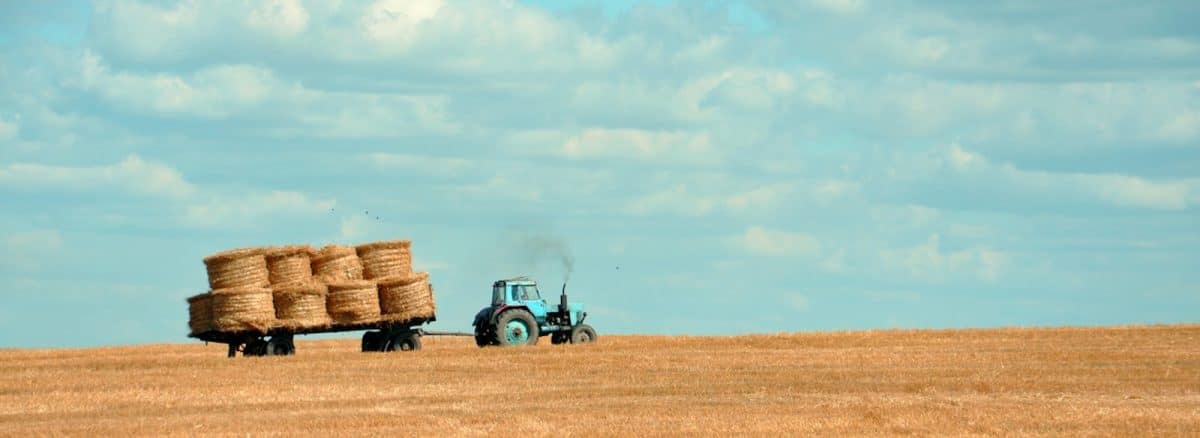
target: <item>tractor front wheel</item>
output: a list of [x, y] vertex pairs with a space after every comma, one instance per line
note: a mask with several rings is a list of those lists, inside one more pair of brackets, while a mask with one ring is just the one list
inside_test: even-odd
[[570, 341], [572, 344], [593, 343], [597, 341], [597, 335], [595, 330], [589, 325], [585, 324], [581, 324], [572, 329], [570, 337]]
[[570, 342], [570, 333], [566, 332], [555, 332], [551, 334], [551, 341], [553, 345], [565, 344]]
[[535, 345], [539, 337], [538, 326], [535, 319], [528, 311], [521, 309], [512, 309], [504, 312], [499, 316], [494, 330], [496, 343], [502, 346]]

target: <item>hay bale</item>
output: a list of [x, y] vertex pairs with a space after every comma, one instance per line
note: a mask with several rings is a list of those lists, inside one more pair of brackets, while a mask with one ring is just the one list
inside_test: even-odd
[[411, 250], [410, 252], [411, 242], [407, 240], [396, 240], [392, 241], [382, 241], [360, 245], [355, 248], [364, 268], [364, 279], [374, 279], [407, 275], [412, 273]]
[[276, 322], [275, 311], [271, 289], [259, 287], [233, 288], [212, 290], [212, 305], [213, 325], [214, 329], [224, 332], [244, 332], [248, 331], [264, 333], [270, 329]]
[[212, 330], [213, 319], [212, 304], [212, 295], [207, 292], [187, 298], [187, 302], [189, 306], [189, 327], [193, 336], [202, 333]]
[[326, 305], [327, 312], [336, 324], [348, 325], [379, 322], [380, 316], [379, 297], [376, 282], [363, 280], [348, 280], [329, 283]]
[[326, 309], [327, 286], [320, 282], [291, 283], [272, 287], [275, 313], [278, 322], [277, 326], [293, 330], [316, 329], [328, 327], [333, 323]]
[[311, 258], [314, 252], [313, 248], [308, 245], [293, 245], [270, 248], [264, 254], [269, 274], [269, 281], [271, 285], [278, 285], [311, 281], [313, 276], [311, 264]]
[[379, 297], [381, 310], [381, 318], [386, 321], [401, 322], [434, 317], [436, 311], [433, 299], [432, 288], [428, 282], [429, 274], [424, 272], [395, 277], [390, 277], [378, 280]]
[[269, 285], [269, 275], [262, 248], [243, 248], [216, 253], [203, 259], [207, 269], [210, 286], [213, 290], [244, 287], [261, 287]]
[[363, 267], [354, 247], [329, 245], [321, 249], [312, 260], [312, 272], [326, 283], [363, 279]]

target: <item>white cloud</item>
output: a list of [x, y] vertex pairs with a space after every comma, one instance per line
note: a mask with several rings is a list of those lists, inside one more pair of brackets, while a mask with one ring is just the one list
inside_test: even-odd
[[812, 256], [818, 254], [821, 248], [820, 242], [816, 238], [804, 233], [770, 229], [758, 226], [751, 226], [746, 229], [744, 233], [734, 239], [735, 245], [752, 254], [776, 257], [803, 256]]
[[393, 153], [373, 153], [364, 155], [360, 158], [378, 168], [393, 171], [399, 171], [430, 175], [456, 175], [468, 172], [474, 168], [471, 161], [459, 158], [439, 157], [424, 155]]
[[523, 179], [514, 179], [502, 174], [495, 174], [486, 181], [458, 186], [451, 189], [453, 192], [469, 196], [493, 199], [508, 199], [526, 202], [536, 202], [541, 200], [544, 192], [536, 182]]
[[80, 73], [76, 86], [94, 93], [113, 104], [144, 113], [182, 114], [207, 118], [222, 118], [239, 111], [244, 111], [264, 102], [268, 96], [282, 86], [271, 71], [264, 68], [246, 65], [221, 65], [204, 68], [187, 77], [165, 73], [145, 74], [112, 71], [97, 54], [88, 51], [82, 56]]
[[394, 48], [406, 48], [412, 43], [418, 32], [418, 25], [434, 18], [442, 8], [443, 4], [442, 0], [379, 0], [372, 3], [366, 10], [359, 21], [364, 33], [370, 38], [378, 42], [387, 44]]
[[865, 4], [865, 0], [810, 0], [810, 3], [819, 8], [832, 12], [843, 14], [854, 14], [860, 12], [864, 9]]
[[[758, 216], [769, 215], [797, 200], [805, 200], [827, 203], [848, 197], [860, 190], [858, 183], [839, 180], [822, 180], [807, 182], [782, 182], [753, 185], [740, 190], [724, 187], [739, 182], [722, 179], [720, 184], [684, 184], [677, 184], [664, 189], [634, 198], [625, 205], [626, 212], [637, 215], [648, 215], [664, 213], [695, 217], [703, 217], [717, 212], [738, 216]], [[721, 188], [712, 189], [713, 185]]]
[[905, 272], [915, 278], [939, 282], [954, 277], [964, 275], [989, 281], [996, 281], [1009, 258], [1005, 253], [986, 247], [972, 247], [954, 251], [942, 251], [939, 234], [931, 234], [925, 243], [909, 248], [880, 250], [880, 256], [885, 266]]
[[1020, 169], [1009, 163], [995, 164], [981, 154], [965, 149], [956, 143], [942, 150], [928, 162], [918, 164], [899, 173], [892, 169], [891, 176], [897, 181], [923, 181], [927, 184], [945, 186], [945, 192], [971, 193], [976, 190], [985, 193], [1004, 193], [1010, 204], [1016, 201], [1027, 200], [1058, 205], [1070, 203], [1101, 205], [1125, 208], [1172, 211], [1189, 209], [1194, 205], [1193, 196], [1200, 182], [1193, 179], [1155, 181], [1135, 176], [1110, 173], [1070, 173]]
[[0, 119], [0, 142], [11, 140], [16, 138], [20, 131], [20, 124], [15, 120], [8, 120]]
[[612, 129], [592, 128], [585, 131], [567, 140], [562, 147], [562, 154], [573, 159], [610, 158], [700, 164], [711, 164], [717, 159], [716, 152], [710, 143], [708, 135], [702, 133], [649, 131], [634, 129]]
[[807, 312], [811, 309], [810, 300], [804, 295], [797, 293], [784, 295], [783, 303], [793, 310], [800, 312]]
[[687, 216], [698, 217], [708, 215], [720, 204], [719, 200], [706, 196], [694, 194], [690, 192], [687, 185], [679, 184], [665, 190], [640, 197], [626, 204], [626, 210], [631, 213], [639, 215], [648, 215], [663, 212], [668, 212]]
[[208, 194], [206, 199], [193, 202], [186, 206], [183, 221], [187, 225], [204, 227], [252, 223], [264, 225], [256, 222], [268, 217], [278, 215], [310, 215], [327, 214], [337, 203], [332, 200], [315, 200], [302, 193], [286, 191], [273, 191], [265, 193], [255, 193], [230, 195]]
[[[203, 227], [222, 225], [252, 224], [259, 219], [272, 215], [285, 214], [295, 215], [324, 213], [335, 205], [334, 200], [315, 200], [302, 193], [285, 191], [261, 191], [249, 190], [227, 193], [197, 186], [187, 181], [182, 173], [169, 165], [143, 159], [136, 155], [131, 155], [113, 165], [83, 167], [55, 166], [32, 163], [16, 163], [0, 169], [0, 186], [8, 186], [21, 190], [73, 192], [93, 192], [114, 195], [132, 195], [164, 200], [179, 211], [178, 219], [182, 225]], [[119, 217], [111, 220], [121, 221]]]
[[250, 27], [261, 30], [277, 38], [288, 38], [293, 37], [302, 32], [307, 28], [309, 20], [309, 12], [299, 0], [267, 0], [259, 3], [257, 7], [251, 11], [247, 18], [247, 23]]
[[15, 268], [26, 272], [45, 271], [47, 266], [55, 265], [56, 261], [52, 259], [62, 253], [64, 241], [61, 235], [57, 230], [47, 229], [36, 229], [8, 234], [4, 239], [4, 251], [0, 256], [0, 266]]
[[195, 186], [185, 181], [181, 173], [169, 166], [159, 163], [147, 161], [136, 155], [130, 155], [118, 163], [106, 166], [84, 167], [54, 166], [32, 163], [16, 163], [0, 169], [0, 184], [21, 188], [46, 189], [84, 192], [91, 191], [113, 191], [132, 194], [179, 199], [188, 198], [197, 192]]

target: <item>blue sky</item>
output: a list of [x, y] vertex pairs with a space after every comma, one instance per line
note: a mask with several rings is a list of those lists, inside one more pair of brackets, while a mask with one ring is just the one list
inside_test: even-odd
[[497, 278], [530, 273], [557, 290], [564, 271], [552, 254], [532, 254], [525, 239], [559, 239], [576, 259], [571, 288], [601, 333], [722, 334], [904, 327], [961, 327], [1196, 322], [1200, 304], [1200, 34], [1196, 2], [1000, 2], [824, 0], [717, 2], [375, 1], [121, 2], [4, 2], [0, 16], [0, 347], [75, 346], [186, 341], [186, 297], [206, 290], [203, 256], [232, 247], [308, 242], [317, 245], [410, 237], [417, 267], [432, 273], [442, 329], [463, 330]]

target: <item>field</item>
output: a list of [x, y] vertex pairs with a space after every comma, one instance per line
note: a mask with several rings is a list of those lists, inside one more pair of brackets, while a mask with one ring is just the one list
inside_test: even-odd
[[551, 347], [545, 338], [536, 348], [477, 349], [469, 338], [426, 338], [423, 351], [406, 353], [359, 353], [356, 340], [297, 341], [297, 356], [226, 359], [224, 345], [186, 344], [63, 350], [0, 350], [0, 436], [53, 435], [270, 435], [489, 435], [495, 433], [579, 435], [803, 435], [951, 434], [956, 435], [1200, 435], [1200, 325], [1138, 327], [921, 331], [900, 330], [720, 337], [601, 336], [599, 345]]

